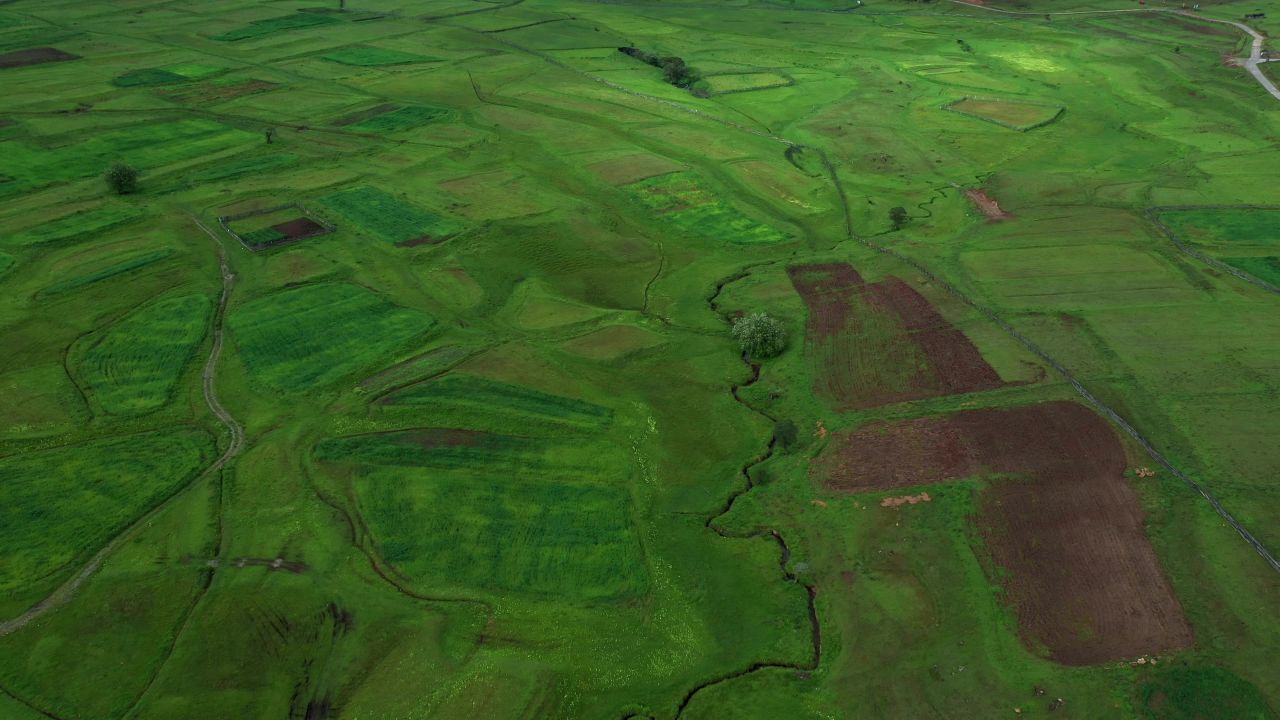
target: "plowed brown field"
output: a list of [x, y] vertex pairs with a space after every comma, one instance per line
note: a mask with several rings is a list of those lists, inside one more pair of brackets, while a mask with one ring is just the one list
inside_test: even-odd
[[966, 336], [944, 319], [923, 296], [901, 280], [892, 277], [877, 283], [866, 284], [854, 268], [846, 263], [796, 265], [787, 269], [792, 283], [809, 308], [805, 342], [816, 369], [815, 391], [841, 409], [867, 408], [894, 402], [1001, 387], [1002, 381]]
[[950, 416], [873, 424], [836, 435], [827, 452], [814, 463], [813, 470], [830, 488], [849, 491], [871, 491], [938, 482], [985, 474], [1020, 475], [996, 481], [982, 494], [977, 523], [994, 564], [1004, 570], [1000, 580], [1029, 646], [1046, 648], [1051, 659], [1067, 665], [1086, 665], [1188, 647], [1194, 638], [1145, 533], [1139, 501], [1124, 479], [1125, 455], [1116, 434], [1103, 418], [1076, 402], [1053, 402], [1018, 408], [965, 411]]

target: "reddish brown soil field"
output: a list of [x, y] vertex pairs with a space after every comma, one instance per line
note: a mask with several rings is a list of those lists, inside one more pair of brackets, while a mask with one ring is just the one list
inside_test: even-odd
[[0, 54], [0, 69], [19, 67], [79, 59], [80, 56], [49, 47], [40, 47], [20, 50]]
[[308, 237], [314, 234], [326, 231], [325, 227], [306, 217], [301, 217], [271, 226], [272, 229], [280, 233], [290, 240], [298, 239]]
[[1194, 637], [1145, 533], [1140, 502], [1124, 479], [1125, 453], [1113, 429], [1098, 415], [1076, 402], [1053, 402], [1019, 408], [974, 410], [943, 417], [874, 424], [836, 435], [830, 449], [814, 463], [813, 470], [830, 488], [848, 491], [882, 490], [986, 474], [1018, 475], [995, 481], [983, 492], [976, 521], [994, 565], [1003, 570], [999, 578], [1029, 646], [1046, 648], [1051, 659], [1067, 665], [1094, 664], [1189, 647]]
[[1001, 209], [997, 201], [989, 196], [984, 190], [966, 189], [964, 194], [993, 222], [1003, 221], [1011, 216]]
[[818, 365], [814, 391], [832, 401], [839, 409], [856, 409], [921, 398], [998, 388], [1003, 383], [969, 340], [936, 311], [924, 296], [896, 277], [868, 285], [848, 263], [797, 265], [787, 269], [793, 285], [808, 307], [806, 341], [811, 358]]

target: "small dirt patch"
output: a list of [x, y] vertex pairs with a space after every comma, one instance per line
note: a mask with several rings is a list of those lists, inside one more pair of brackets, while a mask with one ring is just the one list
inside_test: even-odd
[[37, 47], [13, 51], [0, 54], [0, 69], [20, 67], [79, 59], [80, 56], [50, 47]]
[[997, 201], [989, 196], [985, 191], [978, 189], [966, 189], [964, 193], [993, 223], [1007, 219], [1011, 216], [1001, 209]]
[[918, 495], [908, 495], [897, 497], [888, 497], [881, 500], [880, 507], [897, 507], [908, 504], [913, 505], [924, 502], [931, 502], [931, 497], [927, 492], [923, 492]]
[[990, 557], [1028, 645], [1045, 647], [1053, 660], [1068, 665], [1089, 665], [1189, 647], [1194, 639], [1175, 595], [1145, 534], [1140, 502], [1124, 479], [1125, 453], [1114, 431], [1103, 418], [1080, 404], [1062, 401], [1017, 408], [966, 411], [943, 417], [873, 424], [836, 435], [827, 452], [813, 463], [812, 472], [832, 490], [867, 491], [934, 483], [981, 475], [1016, 475], [995, 482], [983, 491], [976, 523]]

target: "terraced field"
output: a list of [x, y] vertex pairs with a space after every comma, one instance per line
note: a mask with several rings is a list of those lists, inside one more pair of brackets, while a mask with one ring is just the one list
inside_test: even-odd
[[[1246, 68], [1280, 31], [1264, 4], [1225, 0], [1190, 8], [1125, 0], [513, 1], [194, 3], [12, 0], [0, 3], [0, 720], [168, 720], [172, 718], [750, 720], [856, 718], [1280, 718], [1280, 443], [1280, 144], [1280, 104]], [[108, 185], [106, 171], [120, 163], [136, 169], [136, 186]]]

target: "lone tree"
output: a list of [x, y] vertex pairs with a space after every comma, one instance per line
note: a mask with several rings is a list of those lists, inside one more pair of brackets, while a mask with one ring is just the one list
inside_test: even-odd
[[893, 207], [889, 212], [890, 219], [893, 225], [893, 230], [899, 230], [905, 225], [908, 219], [908, 215], [905, 208], [899, 206], [897, 207]]
[[762, 312], [742, 316], [734, 320], [731, 333], [738, 341], [744, 353], [750, 358], [763, 359], [778, 356], [786, 347], [786, 332], [782, 322]]
[[115, 163], [105, 172], [105, 180], [109, 188], [115, 193], [119, 195], [129, 194], [135, 192], [137, 188], [139, 174], [137, 170], [131, 166], [123, 163]]

